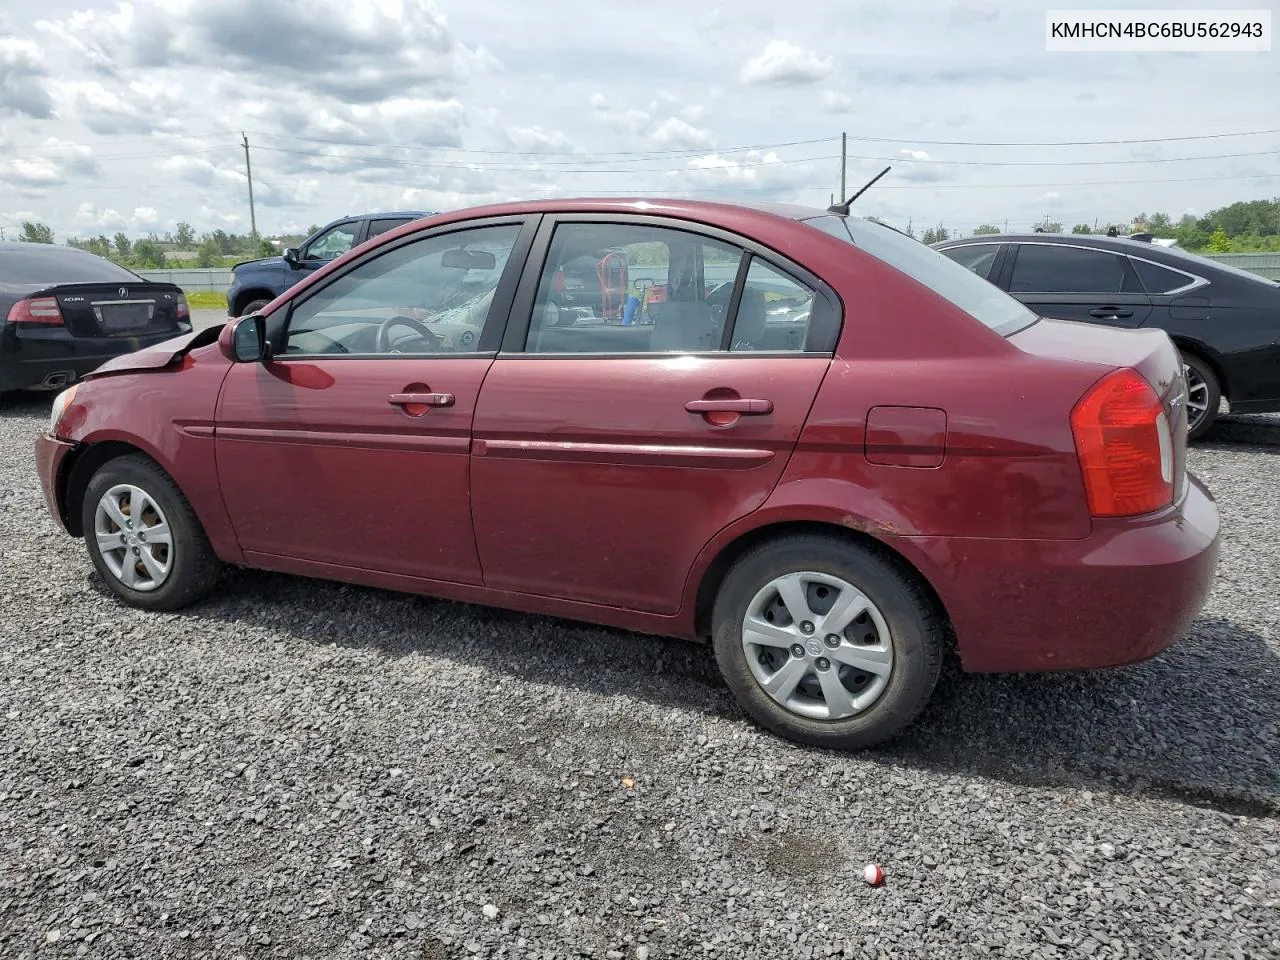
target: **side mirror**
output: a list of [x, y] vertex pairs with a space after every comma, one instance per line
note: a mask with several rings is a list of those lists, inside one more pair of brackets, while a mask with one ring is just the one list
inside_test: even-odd
[[283, 253], [283, 260], [289, 265], [296, 268], [300, 265], [301, 261], [299, 249], [290, 247], [285, 249]]
[[226, 357], [235, 363], [250, 363], [261, 362], [268, 357], [265, 322], [262, 316], [253, 314], [237, 318], [227, 323], [219, 335], [219, 346]]

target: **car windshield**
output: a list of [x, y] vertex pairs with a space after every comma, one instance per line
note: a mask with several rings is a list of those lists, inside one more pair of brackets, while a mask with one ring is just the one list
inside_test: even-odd
[[109, 261], [90, 254], [56, 249], [31, 250], [29, 249], [0, 249], [0, 283], [20, 285], [51, 285], [64, 283], [136, 281], [140, 279], [136, 274]]
[[809, 225], [858, 247], [924, 285], [1002, 336], [1007, 336], [1034, 323], [1039, 318], [1021, 303], [992, 284], [928, 246], [892, 228], [874, 221], [831, 214], [806, 220]]

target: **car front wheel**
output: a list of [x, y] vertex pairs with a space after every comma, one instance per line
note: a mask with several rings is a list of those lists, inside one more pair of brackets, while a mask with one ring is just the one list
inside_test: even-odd
[[248, 316], [259, 312], [271, 302], [269, 299], [259, 298], [251, 301], [244, 305], [242, 309], [238, 312], [237, 316]]
[[815, 746], [843, 749], [862, 748], [894, 737], [918, 715], [931, 696], [941, 669], [945, 631], [944, 619], [931, 598], [899, 563], [885, 552], [832, 537], [797, 535], [770, 541], [749, 551], [730, 569], [715, 603], [713, 644], [720, 671], [743, 708], [759, 723], [784, 737]]
[[189, 605], [204, 596], [216, 582], [221, 566], [191, 506], [171, 478], [146, 456], [130, 455], [106, 462], [91, 478], [82, 507], [82, 526], [91, 560], [112, 593], [132, 606], [156, 610], [173, 610]]

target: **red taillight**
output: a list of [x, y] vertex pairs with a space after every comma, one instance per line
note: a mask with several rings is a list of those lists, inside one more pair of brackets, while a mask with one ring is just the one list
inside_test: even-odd
[[175, 310], [176, 319], [180, 321], [189, 321], [190, 317], [190, 311], [189, 306], [184, 294], [179, 294]]
[[49, 297], [19, 300], [11, 308], [7, 317], [7, 322], [11, 324], [21, 323], [62, 326], [64, 321], [59, 305], [55, 298]]
[[1173, 446], [1169, 423], [1158, 396], [1148, 382], [1134, 370], [1126, 368], [1105, 376], [1077, 403], [1071, 414], [1071, 425], [1082, 470], [1091, 514], [1098, 517], [1120, 517], [1150, 513], [1173, 502]]

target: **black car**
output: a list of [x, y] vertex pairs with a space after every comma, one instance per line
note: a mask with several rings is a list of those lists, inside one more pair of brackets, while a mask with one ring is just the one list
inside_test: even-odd
[[59, 389], [90, 372], [108, 359], [149, 346], [191, 330], [190, 313], [183, 291], [173, 284], [151, 282], [110, 261], [73, 248], [37, 243], [0, 241], [0, 391], [19, 389]]
[[1044, 233], [1027, 235], [989, 235], [939, 242], [933, 247], [1001, 288], [1041, 316], [1131, 328], [1154, 327], [1165, 330], [1183, 354], [1187, 377], [1189, 434], [1192, 439], [1205, 435], [1218, 415], [1221, 398], [1227, 398], [1232, 413], [1280, 412], [1280, 283], [1176, 249], [1134, 239]]

